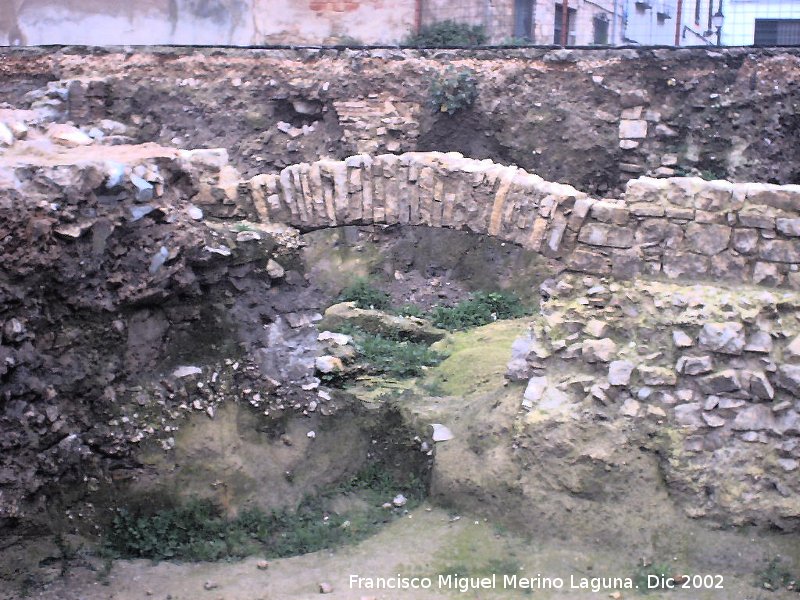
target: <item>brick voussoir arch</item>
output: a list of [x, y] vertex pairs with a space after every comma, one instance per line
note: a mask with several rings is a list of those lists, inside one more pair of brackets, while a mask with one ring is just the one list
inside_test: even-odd
[[587, 195], [568, 185], [550, 182], [516, 167], [500, 165], [489, 160], [473, 160], [456, 153], [416, 152], [399, 155], [357, 155], [342, 161], [326, 160], [289, 166], [278, 175], [258, 175], [249, 182], [254, 207], [262, 221], [283, 222], [304, 231], [348, 225], [379, 224], [396, 224], [451, 228], [489, 235], [541, 252], [545, 246], [557, 254], [566, 230], [571, 227], [575, 233], [592, 202]]
[[800, 288], [800, 186], [703, 180], [696, 177], [654, 179], [645, 177], [630, 181], [621, 199], [594, 199], [568, 185], [547, 181], [518, 167], [467, 158], [458, 153], [414, 152], [398, 155], [358, 155], [342, 160], [322, 160], [289, 166], [278, 174], [258, 175], [246, 183], [248, 208], [262, 221], [287, 223], [303, 232], [346, 225], [393, 224], [450, 228], [493, 236], [561, 261], [568, 270], [624, 278], [645, 274], [688, 281], [715, 280]]

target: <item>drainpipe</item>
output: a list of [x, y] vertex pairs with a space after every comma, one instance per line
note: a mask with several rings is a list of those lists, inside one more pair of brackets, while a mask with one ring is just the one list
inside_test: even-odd
[[418, 34], [421, 32], [422, 24], [422, 4], [423, 0], [416, 0], [415, 13], [415, 33]]
[[611, 36], [611, 45], [616, 47], [617, 43], [617, 39], [616, 35], [617, 27], [617, 6], [618, 0], [614, 0], [613, 9], [612, 31]]
[[568, 37], [569, 9], [569, 0], [562, 0], [562, 35], [561, 44], [563, 47], [567, 46]]
[[675, 45], [676, 47], [680, 46], [680, 38], [682, 19], [683, 4], [683, 0], [677, 0], [676, 28], [675, 33]]

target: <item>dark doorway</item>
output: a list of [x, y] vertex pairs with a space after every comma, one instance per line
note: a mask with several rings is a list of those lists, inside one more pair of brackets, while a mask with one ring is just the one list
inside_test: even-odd
[[533, 0], [515, 0], [515, 12], [514, 37], [519, 39], [532, 40], [533, 8]]

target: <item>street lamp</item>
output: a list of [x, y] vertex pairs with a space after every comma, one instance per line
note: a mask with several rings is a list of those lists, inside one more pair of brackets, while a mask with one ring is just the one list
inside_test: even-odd
[[716, 45], [721, 47], [721, 30], [724, 23], [724, 16], [722, 12], [721, 1], [717, 12], [713, 15], [712, 20], [712, 24], [716, 29]]

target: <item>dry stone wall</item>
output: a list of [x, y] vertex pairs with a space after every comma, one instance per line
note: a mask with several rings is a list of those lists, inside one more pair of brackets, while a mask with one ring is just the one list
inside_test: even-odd
[[280, 173], [255, 176], [244, 188], [238, 208], [242, 214], [253, 214], [263, 221], [283, 222], [304, 231], [354, 224], [418, 225], [450, 228], [491, 235], [560, 260], [568, 270], [627, 279], [645, 275], [685, 281], [706, 279], [800, 288], [800, 186], [708, 181], [698, 178], [641, 178], [629, 181], [622, 199], [596, 199], [568, 185], [550, 182], [516, 167], [469, 159], [459, 154], [434, 152], [376, 156], [358, 155], [342, 161], [326, 160], [289, 166]]

